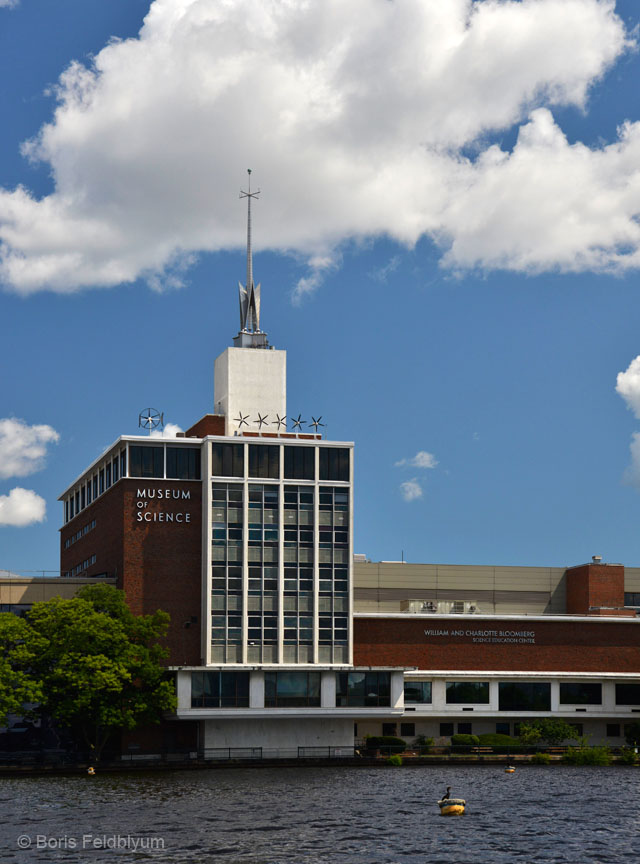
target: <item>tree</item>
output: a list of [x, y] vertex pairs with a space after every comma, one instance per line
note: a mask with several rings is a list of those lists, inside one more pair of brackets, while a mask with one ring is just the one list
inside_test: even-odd
[[12, 613], [0, 613], [0, 726], [6, 725], [8, 714], [25, 714], [25, 704], [39, 701], [42, 695], [41, 682], [31, 674], [30, 668], [34, 660], [33, 650], [37, 647], [34, 639], [27, 646], [26, 641], [29, 628], [26, 621]]
[[123, 593], [107, 584], [83, 587], [76, 598], [68, 600], [57, 598], [34, 605], [28, 616], [27, 645], [38, 645], [32, 664], [33, 676], [42, 682], [40, 710], [49, 713], [59, 724], [69, 727], [90, 749], [95, 759], [99, 759], [104, 746], [116, 731], [133, 729], [140, 725], [159, 722], [164, 711], [175, 710], [176, 702], [173, 685], [161, 663], [169, 652], [157, 642], [166, 632], [169, 620], [168, 613], [159, 611], [152, 615], [134, 616], [126, 604]]
[[566, 740], [576, 740], [576, 732], [575, 728], [561, 719], [553, 718], [542, 718], [528, 723], [521, 723], [519, 731], [519, 739], [524, 744], [534, 744], [542, 741], [551, 745], [556, 745]]

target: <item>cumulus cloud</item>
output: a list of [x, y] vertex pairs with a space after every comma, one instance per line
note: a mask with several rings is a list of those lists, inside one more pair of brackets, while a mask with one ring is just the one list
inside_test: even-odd
[[[611, 0], [402, 0], [335, 0], [256, 3], [251, 0], [154, 0], [137, 38], [110, 42], [88, 66], [75, 61], [59, 77], [55, 116], [22, 148], [26, 157], [50, 166], [54, 191], [39, 200], [24, 187], [0, 190], [0, 278], [8, 288], [24, 295], [46, 288], [61, 292], [146, 279], [154, 288], [181, 285], [195, 253], [242, 246], [244, 211], [236, 199], [244, 170], [251, 166], [265, 193], [255, 209], [255, 246], [302, 255], [310, 270], [293, 288], [295, 301], [313, 291], [339, 259], [343, 243], [385, 235], [409, 247], [426, 234], [442, 245], [444, 267], [504, 268], [532, 272], [548, 269], [622, 271], [639, 265], [640, 245], [640, 123], [623, 123], [616, 141], [596, 148], [568, 141], [550, 114], [555, 105], [585, 107], [589, 89], [633, 43]], [[510, 128], [522, 124], [512, 151], [488, 144], [490, 135]]]
[[22, 420], [15, 418], [0, 419], [0, 478], [26, 476], [42, 469], [45, 461], [48, 444], [57, 443], [60, 435], [49, 425], [29, 425]]
[[19, 1], [20, 0], [0, 0], [0, 8], [12, 8], [18, 5]]
[[46, 513], [46, 503], [44, 499], [31, 490], [16, 487], [10, 491], [8, 495], [0, 495], [0, 526], [24, 527], [35, 523], [44, 521]]
[[418, 499], [423, 496], [423, 490], [420, 484], [416, 478], [403, 482], [400, 486], [401, 493], [405, 501], [410, 502]]
[[634, 414], [636, 418], [640, 419], [640, 356], [637, 356], [629, 365], [627, 369], [617, 375], [616, 391], [625, 401], [628, 407]]
[[405, 458], [395, 463], [395, 467], [410, 466], [425, 469], [429, 469], [434, 468], [438, 465], [438, 461], [433, 454], [425, 451], [418, 451], [414, 457], [409, 458]]
[[178, 424], [167, 423], [162, 430], [159, 429], [155, 429], [150, 432], [150, 437], [157, 438], [175, 438], [180, 433], [184, 431]]

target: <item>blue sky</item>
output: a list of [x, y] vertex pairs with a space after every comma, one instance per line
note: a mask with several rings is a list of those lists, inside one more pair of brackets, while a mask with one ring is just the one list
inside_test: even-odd
[[640, 567], [640, 393], [640, 296], [637, 270], [640, 263], [640, 107], [637, 3], [596, 0], [545, 0], [508, 3], [355, 0], [314, 4], [211, 3], [207, 0], [22, 0], [14, 5], [0, 1], [0, 318], [3, 342], [0, 381], [0, 568], [21, 572], [58, 568], [59, 492], [119, 434], [136, 434], [138, 411], [151, 405], [184, 429], [213, 407], [213, 361], [238, 331], [237, 282], [245, 277], [243, 201], [247, 166], [263, 192], [254, 209], [255, 278], [262, 283], [262, 324], [274, 346], [288, 350], [289, 414], [323, 415], [328, 438], [356, 441], [356, 550], [373, 558], [442, 563], [572, 565], [597, 555]]

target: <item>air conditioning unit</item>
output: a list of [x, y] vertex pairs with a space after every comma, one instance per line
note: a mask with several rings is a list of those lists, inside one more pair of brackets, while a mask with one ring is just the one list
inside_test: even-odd
[[437, 612], [438, 607], [436, 602], [432, 601], [427, 601], [422, 603], [422, 611], [427, 612], [433, 613]]
[[465, 612], [465, 606], [466, 604], [462, 601], [454, 601], [451, 605], [451, 612], [455, 614], [461, 614]]

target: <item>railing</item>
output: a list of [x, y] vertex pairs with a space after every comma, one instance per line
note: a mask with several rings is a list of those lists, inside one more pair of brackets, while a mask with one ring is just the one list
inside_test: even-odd
[[303, 759], [307, 759], [311, 758], [316, 759], [351, 758], [355, 756], [355, 747], [316, 746], [302, 746], [298, 748], [298, 758]]
[[202, 757], [206, 760], [216, 760], [220, 761], [237, 760], [259, 760], [263, 758], [263, 747], [230, 748], [205, 748], [202, 752]]

